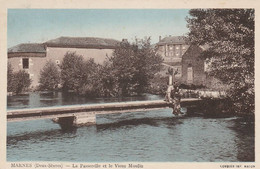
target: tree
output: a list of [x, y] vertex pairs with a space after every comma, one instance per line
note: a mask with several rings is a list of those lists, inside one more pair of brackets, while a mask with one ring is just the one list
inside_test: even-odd
[[13, 69], [10, 63], [8, 63], [7, 78], [7, 92], [13, 92], [13, 82], [14, 78]]
[[67, 52], [64, 57], [60, 67], [61, 69], [61, 80], [63, 88], [65, 91], [70, 90], [78, 92], [80, 87], [84, 84], [84, 80], [88, 79], [87, 78], [87, 75], [85, 71], [84, 65], [84, 61], [82, 56], [80, 55], [78, 55], [74, 52]]
[[105, 61], [103, 65], [100, 68], [98, 72], [98, 76], [99, 78], [97, 86], [99, 90], [99, 95], [105, 97], [114, 97], [119, 96], [119, 90], [118, 77], [115, 76], [115, 71], [113, 67], [111, 62], [107, 61]]
[[39, 88], [42, 90], [49, 90], [51, 91], [57, 89], [60, 82], [60, 72], [58, 67], [54, 62], [50, 61], [48, 61], [40, 72], [40, 77], [39, 81], [40, 85]]
[[193, 9], [189, 11], [190, 16], [187, 20], [190, 31], [188, 38], [191, 43], [204, 46], [206, 50], [203, 52], [202, 57], [204, 57], [209, 64], [209, 74], [219, 79], [224, 83], [230, 86], [228, 94], [233, 103], [236, 112], [254, 114], [254, 38], [254, 18], [255, 14], [253, 9]]
[[79, 94], [91, 96], [96, 95], [98, 95], [98, 88], [97, 90], [98, 84], [97, 86], [98, 80], [97, 74], [99, 67], [99, 65], [95, 63], [93, 59], [88, 59], [90, 60], [85, 61], [81, 55], [78, 55], [74, 52], [67, 52], [64, 57], [60, 67], [61, 69], [61, 82], [64, 90], [66, 91], [70, 90], [75, 92]]
[[17, 72], [13, 72], [13, 69], [10, 63], [8, 63], [7, 78], [7, 90], [8, 92], [12, 92], [16, 94], [22, 93], [23, 92], [28, 91], [29, 88], [31, 84], [31, 80], [28, 73], [23, 70], [21, 70]]
[[152, 49], [150, 45], [150, 38], [149, 38], [136, 42], [132, 44], [126, 41], [122, 41], [119, 47], [114, 50], [113, 56], [109, 60], [111, 63], [112, 69], [111, 67], [111, 72], [115, 78], [113, 83], [117, 82], [117, 85], [113, 84], [116, 86], [122, 91], [122, 95], [140, 94], [145, 92], [149, 86], [150, 82], [153, 77], [155, 73], [159, 71], [161, 66], [162, 58], [155, 53]]
[[138, 70], [134, 76], [134, 82], [137, 84], [135, 89], [137, 93], [141, 93], [145, 91], [150, 84], [152, 79], [153, 79], [155, 74], [160, 71], [161, 67], [162, 59], [159, 55], [158, 56], [154, 50], [152, 50], [150, 43], [150, 38], [146, 39], [141, 40], [141, 42], [135, 44], [138, 46], [138, 47], [136, 59], [134, 63], [134, 65], [136, 68]]
[[98, 96], [104, 96], [106, 97], [124, 95], [140, 94], [146, 91], [149, 86], [151, 80], [156, 72], [160, 71], [160, 63], [162, 62], [162, 58], [155, 53], [151, 48], [150, 43], [150, 39], [146, 39], [137, 43], [131, 44], [125, 41], [121, 43], [119, 47], [115, 49], [113, 56], [109, 58], [103, 65], [96, 64], [93, 59], [90, 59], [85, 61], [82, 56], [78, 55], [74, 52], [70, 52], [66, 53], [60, 67], [61, 69], [61, 82], [64, 90], [66, 91], [71, 90], [79, 94], [93, 97]]
[[78, 90], [79, 94], [85, 95], [89, 97], [93, 97], [100, 96], [100, 83], [102, 83], [100, 80], [99, 71], [101, 67], [100, 65], [95, 63], [93, 58], [87, 60], [83, 62], [84, 66], [84, 69], [81, 71], [84, 71], [84, 79], [81, 80], [83, 80], [82, 85]]
[[12, 92], [16, 93], [17, 94], [21, 93], [22, 92], [27, 91], [31, 84], [31, 80], [28, 73], [23, 70], [18, 71], [13, 74], [12, 86], [11, 84], [12, 88]]

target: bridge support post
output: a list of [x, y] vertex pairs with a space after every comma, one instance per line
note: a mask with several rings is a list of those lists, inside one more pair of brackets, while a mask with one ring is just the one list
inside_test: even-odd
[[66, 130], [71, 129], [75, 127], [85, 126], [94, 125], [96, 124], [96, 117], [95, 113], [88, 112], [84, 112], [82, 113], [78, 113], [75, 115], [66, 117], [62, 117], [53, 119], [54, 122], [58, 123], [63, 130]]
[[74, 116], [73, 126], [79, 127], [80, 126], [85, 126], [92, 125], [96, 124], [96, 114], [92, 112], [84, 112], [79, 114], [78, 114]]

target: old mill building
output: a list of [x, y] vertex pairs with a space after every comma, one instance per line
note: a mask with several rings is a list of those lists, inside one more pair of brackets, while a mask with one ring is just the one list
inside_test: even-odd
[[56, 39], [50, 40], [44, 43], [32, 43], [20, 44], [16, 46], [12, 47], [8, 49], [8, 62], [11, 64], [14, 71], [25, 70], [29, 74], [32, 81], [31, 87], [35, 87], [39, 84], [40, 72], [41, 70], [49, 60], [54, 62], [58, 65], [60, 64], [64, 56], [68, 52], [75, 52], [79, 55], [82, 55], [84, 59], [88, 59], [93, 58], [96, 63], [103, 63], [107, 57], [111, 56], [119, 41], [113, 39], [109, 39], [88, 37], [60, 37]]
[[[11, 64], [14, 71], [25, 70], [29, 75], [32, 80], [31, 88], [39, 85], [40, 72], [47, 62], [48, 61], [52, 61], [59, 65], [67, 52], [75, 52], [87, 59], [93, 58], [96, 63], [102, 64], [106, 58], [111, 56], [114, 50], [120, 42], [113, 39], [109, 39], [89, 37], [59, 37], [59, 38], [48, 41], [44, 43], [26, 43], [15, 46], [8, 49], [8, 63]], [[176, 76], [176, 80], [184, 84], [193, 84], [198, 85], [205, 84], [206, 75], [204, 69], [204, 61], [199, 56], [203, 49], [197, 46], [191, 46], [186, 44], [182, 36], [169, 36], [159, 40], [159, 42], [155, 45], [155, 49], [160, 56], [164, 59], [164, 69], [161, 73], [165, 74], [169, 66], [172, 67], [176, 70], [178, 70], [178, 74]]]
[[163, 73], [167, 72], [168, 68], [171, 67], [175, 70], [177, 70], [176, 79], [179, 83], [185, 84], [204, 85], [205, 85], [206, 82], [205, 63], [203, 59], [199, 57], [201, 53], [204, 50], [202, 46], [188, 45], [185, 41], [185, 40], [183, 36], [169, 36], [162, 39], [159, 36], [159, 41], [156, 45], [155, 47], [157, 52], [164, 60], [163, 65], [164, 63]]

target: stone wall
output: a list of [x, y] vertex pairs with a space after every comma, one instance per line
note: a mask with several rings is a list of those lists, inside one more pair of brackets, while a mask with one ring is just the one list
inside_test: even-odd
[[[31, 87], [35, 88], [38, 84], [39, 79], [40, 71], [43, 67], [45, 65], [46, 61], [45, 53], [40, 53], [42, 54], [36, 53], [23, 53], [21, 54], [17, 53], [10, 54], [8, 54], [8, 63], [10, 63], [13, 69], [13, 72], [16, 72], [20, 70], [24, 70], [29, 74], [32, 81]], [[29, 60], [29, 65], [28, 69], [23, 69], [23, 58], [28, 58]]]
[[206, 76], [204, 68], [204, 61], [203, 59], [199, 57], [202, 51], [202, 50], [200, 47], [196, 46], [190, 46], [189, 48], [183, 56], [182, 59], [182, 78], [181, 82], [184, 84], [189, 84], [188, 77], [188, 68], [192, 68], [193, 74], [193, 82], [190, 84], [199, 85], [205, 85], [206, 81]]
[[114, 49], [96, 49], [74, 48], [65, 48], [47, 47], [46, 51], [46, 55], [45, 53], [38, 54], [40, 53], [9, 53], [8, 56], [8, 61], [12, 66], [14, 72], [21, 70], [23, 70], [23, 66], [22, 61], [23, 58], [29, 58], [29, 67], [28, 69], [24, 69], [26, 72], [30, 74], [30, 79], [31, 77], [32, 81], [31, 87], [34, 88], [38, 86], [39, 84], [40, 72], [47, 62], [48, 61], [50, 60], [54, 62], [58, 65], [61, 64], [61, 63], [66, 52], [76, 52], [76, 54], [81, 55], [82, 55], [84, 59], [88, 59], [93, 58], [95, 62], [101, 64], [105, 61], [107, 57], [111, 57], [113, 53]]
[[77, 48], [63, 48], [51, 47], [47, 47], [46, 51], [47, 53], [46, 59], [53, 60], [54, 62], [58, 61], [61, 62], [64, 56], [67, 52], [76, 52], [76, 54], [81, 55], [87, 60], [88, 59], [93, 58], [96, 63], [102, 64], [105, 60], [107, 57], [111, 57], [113, 53], [114, 49], [95, 49]]

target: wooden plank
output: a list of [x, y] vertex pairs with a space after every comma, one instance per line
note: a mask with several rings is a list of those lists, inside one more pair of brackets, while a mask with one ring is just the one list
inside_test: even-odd
[[[141, 111], [165, 108], [169, 107], [168, 103], [162, 100], [153, 100], [151, 101], [138, 101], [114, 103], [94, 104], [73, 105], [69, 106], [50, 107], [40, 108], [21, 109], [17, 110], [8, 110], [7, 113], [7, 120], [10, 121], [15, 121], [39, 119], [51, 118], [62, 117], [72, 116], [75, 114], [85, 112], [94, 112], [97, 114], [102, 114], [119, 113], [133, 111]], [[192, 98], [188, 99], [182, 99], [181, 102], [185, 103], [189, 103], [200, 100], [201, 99], [195, 99]]]
[[[80, 114], [82, 114], [82, 112], [76, 112], [74, 113], [58, 114], [49, 115], [39, 116], [20, 117], [18, 118], [7, 118], [8, 122], [12, 122], [25, 121], [36, 120], [47, 119], [51, 119], [63, 117], [67, 117], [74, 116]], [[139, 109], [129, 110], [125, 110], [109, 111], [103, 112], [105, 111], [101, 112], [100, 111], [98, 112], [93, 112], [96, 114], [111, 114], [120, 113], [131, 112], [129, 111], [134, 112], [147, 111], [154, 110], [158, 110], [163, 108], [153, 108], [151, 109]], [[167, 108], [169, 107], [164, 107]], [[86, 112], [89, 113], [91, 112]]]

